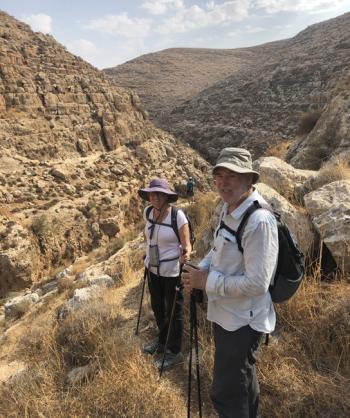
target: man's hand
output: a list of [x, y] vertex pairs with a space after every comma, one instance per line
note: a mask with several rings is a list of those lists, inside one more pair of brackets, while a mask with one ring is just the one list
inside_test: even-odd
[[186, 292], [191, 292], [192, 289], [198, 289], [205, 290], [208, 273], [208, 271], [197, 268], [185, 264], [182, 273], [181, 278]]

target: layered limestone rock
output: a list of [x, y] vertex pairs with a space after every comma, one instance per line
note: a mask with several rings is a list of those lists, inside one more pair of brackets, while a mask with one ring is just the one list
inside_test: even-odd
[[288, 226], [290, 230], [296, 238], [299, 245], [304, 254], [309, 254], [313, 251], [313, 247], [316, 240], [315, 230], [314, 229], [310, 218], [307, 212], [301, 208], [297, 208], [290, 203], [287, 199], [282, 196], [271, 187], [262, 183], [258, 183], [256, 187], [261, 194], [272, 207], [275, 210], [280, 214], [282, 219]]
[[296, 169], [291, 165], [276, 157], [262, 157], [254, 162], [254, 169], [258, 171], [260, 174], [259, 182], [267, 184], [287, 199], [293, 198], [295, 193], [295, 189], [302, 186], [310, 177], [316, 174], [316, 171]]
[[105, 75], [87, 63], [71, 54], [51, 37], [40, 33], [33, 33], [28, 26], [15, 20], [5, 13], [0, 12], [0, 112], [0, 139], [2, 148], [10, 149], [23, 156], [45, 160], [52, 158], [72, 156], [83, 156], [95, 151], [113, 150], [136, 139], [143, 140], [148, 136], [144, 129], [145, 113], [136, 94], [120, 89]]
[[7, 217], [0, 216], [0, 295], [4, 295], [9, 290], [18, 290], [30, 286], [32, 277], [38, 274], [37, 264], [36, 262], [39, 251], [32, 244], [30, 231], [26, 228]]
[[330, 250], [338, 265], [345, 272], [350, 272], [350, 181], [338, 181], [326, 185], [306, 195], [304, 198], [306, 208], [312, 217], [312, 221], [319, 233], [322, 239]]

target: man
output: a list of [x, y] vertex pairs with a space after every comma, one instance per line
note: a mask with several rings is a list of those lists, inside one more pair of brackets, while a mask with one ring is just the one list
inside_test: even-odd
[[218, 193], [224, 202], [220, 223], [215, 233], [213, 247], [206, 257], [199, 263], [199, 270], [186, 265], [182, 280], [186, 290], [199, 289], [205, 290], [208, 298], [208, 308], [207, 317], [213, 324], [215, 347], [214, 372], [211, 396], [215, 408], [221, 418], [254, 418], [258, 415], [259, 389], [255, 368], [256, 354], [262, 334], [274, 331], [276, 316], [268, 289], [276, 269], [278, 254], [278, 234], [275, 216], [268, 209], [259, 209], [251, 214], [245, 227], [242, 238], [243, 254], [239, 249], [234, 235], [246, 211], [256, 200], [263, 205], [267, 203], [253, 186], [260, 174], [252, 169], [251, 155], [248, 150], [237, 148], [226, 148], [221, 151], [213, 171]]
[[194, 191], [195, 183], [193, 178], [191, 177], [189, 177], [186, 185], [186, 189], [187, 195], [191, 200], [191, 202], [194, 202]]

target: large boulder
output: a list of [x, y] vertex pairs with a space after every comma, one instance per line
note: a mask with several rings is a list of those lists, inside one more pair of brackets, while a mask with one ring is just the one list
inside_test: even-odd
[[274, 189], [280, 194], [286, 198], [289, 199], [294, 197], [294, 192], [296, 187], [300, 187], [309, 177], [315, 175], [316, 171], [296, 169], [291, 165], [276, 157], [262, 157], [254, 162], [254, 169], [260, 172], [260, 182], [267, 184]]
[[343, 180], [334, 182], [326, 185], [306, 195], [304, 198], [306, 208], [312, 217], [312, 221], [324, 242], [330, 250], [338, 265], [344, 272], [350, 272], [350, 181]]
[[296, 238], [299, 245], [304, 254], [309, 254], [312, 250], [317, 238], [309, 216], [304, 210], [296, 208], [283, 197], [273, 189], [265, 184], [259, 183], [257, 185], [257, 189], [266, 200], [275, 210], [281, 214], [281, 218], [288, 226], [290, 230]]

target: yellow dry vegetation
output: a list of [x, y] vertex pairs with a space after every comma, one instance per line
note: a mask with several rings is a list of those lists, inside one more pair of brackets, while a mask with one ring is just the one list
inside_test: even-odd
[[[60, 321], [56, 321], [56, 310], [48, 306], [37, 313], [31, 313], [31, 318], [16, 341], [9, 360], [24, 361], [28, 366], [27, 370], [7, 384], [0, 387], [0, 416], [17, 418], [22, 417], [40, 418], [93, 417], [172, 417], [177, 418], [186, 417], [187, 385], [187, 372], [180, 367], [165, 373], [161, 381], [150, 357], [142, 354], [141, 347], [156, 331], [149, 327], [149, 313], [143, 312], [140, 337], [134, 337], [140, 292], [141, 270], [135, 271], [130, 265], [125, 268], [118, 288], [106, 290], [99, 298]], [[261, 388], [261, 412], [263, 417], [348, 417], [350, 413], [350, 286], [348, 277], [337, 277], [331, 282], [321, 282], [318, 268], [310, 273], [293, 299], [287, 303], [277, 306], [278, 327], [268, 346], [261, 346], [258, 370]], [[214, 417], [209, 398], [214, 348], [210, 325], [205, 319], [205, 309], [198, 308], [204, 417]], [[202, 230], [209, 225], [210, 213], [214, 210], [214, 195], [207, 195], [208, 201], [202, 195], [190, 209], [195, 225]], [[67, 383], [67, 373], [75, 368], [90, 366], [85, 378], [73, 384]], [[184, 354], [188, 349], [188, 296], [186, 299]], [[193, 391], [193, 416], [196, 416], [196, 395]]]

